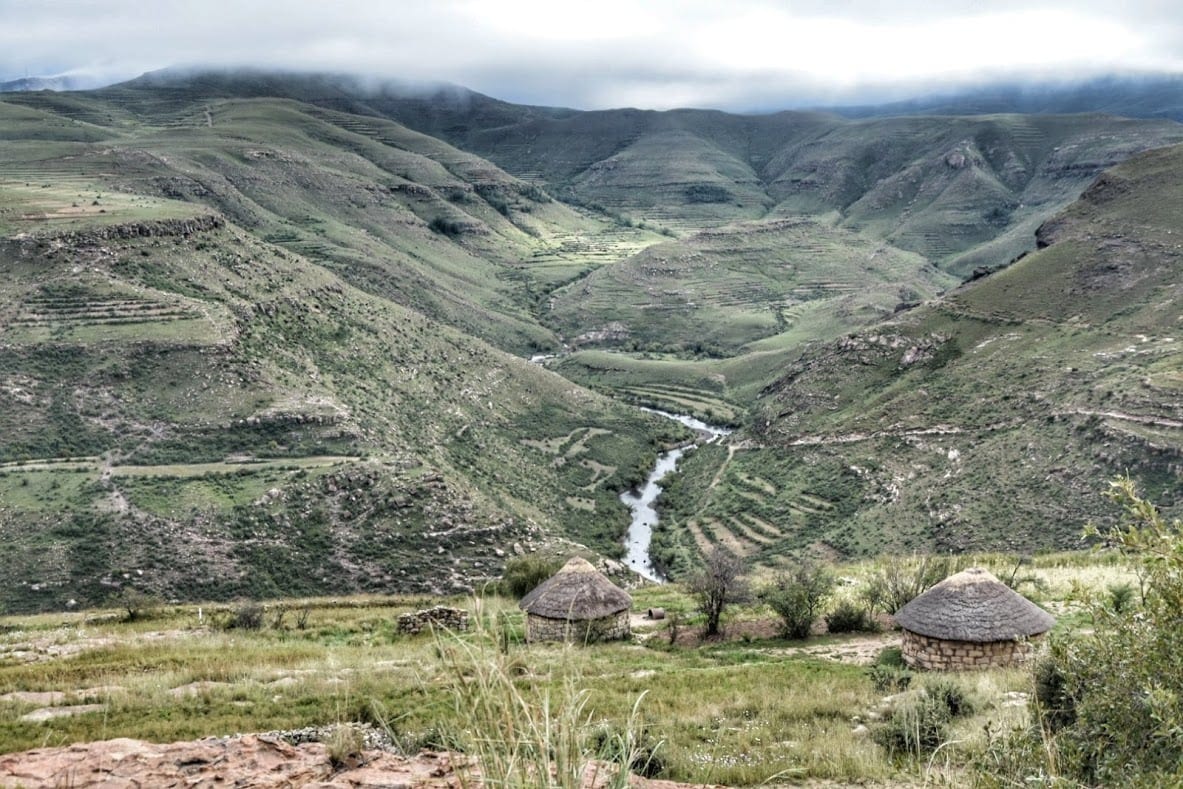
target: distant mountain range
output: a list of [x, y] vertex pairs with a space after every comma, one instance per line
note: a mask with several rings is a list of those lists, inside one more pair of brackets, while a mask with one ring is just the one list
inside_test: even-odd
[[885, 103], [856, 106], [832, 106], [823, 108], [847, 117], [877, 117], [907, 115], [973, 115], [1009, 113], [1042, 114], [1101, 113], [1126, 117], [1183, 119], [1183, 75], [1112, 76], [1073, 83], [1004, 84]]
[[[833, 103], [814, 105], [812, 109], [853, 118], [911, 115], [1058, 114], [1101, 113], [1124, 117], [1183, 119], [1183, 75], [1152, 73], [1136, 75], [1112, 75], [1079, 80], [1005, 82], [938, 92], [921, 93], [908, 99], [860, 104]], [[505, 104], [460, 86], [417, 84], [388, 79], [334, 76], [320, 79], [323, 86], [338, 92], [344, 84], [353, 84], [346, 92], [355, 93], [364, 86], [382, 84], [386, 93], [430, 95], [437, 102], [446, 97], [459, 104]], [[0, 92], [89, 90], [108, 86], [114, 82], [97, 75], [83, 74], [26, 77], [0, 82]], [[285, 84], [295, 75], [255, 70], [257, 95], [280, 95], [286, 90]], [[164, 84], [178, 78], [192, 81], [192, 70], [167, 69], [147, 74], [135, 81], [140, 84]], [[205, 71], [200, 80], [224, 80], [226, 72]], [[771, 107], [757, 114], [774, 113], [784, 108]], [[551, 108], [536, 108], [546, 115], [557, 111]]]

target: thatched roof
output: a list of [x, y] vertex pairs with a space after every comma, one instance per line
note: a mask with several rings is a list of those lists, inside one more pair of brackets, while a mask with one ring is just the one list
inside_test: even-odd
[[1040, 634], [1049, 630], [1055, 623], [1054, 617], [1005, 585], [989, 572], [980, 568], [971, 568], [946, 578], [907, 604], [895, 614], [895, 620], [901, 627], [918, 634], [938, 639], [977, 642], [1003, 641]]
[[520, 600], [519, 607], [528, 613], [549, 618], [576, 621], [597, 619], [631, 608], [632, 598], [594, 568], [589, 562], [577, 556], [570, 560], [553, 576], [540, 584]]

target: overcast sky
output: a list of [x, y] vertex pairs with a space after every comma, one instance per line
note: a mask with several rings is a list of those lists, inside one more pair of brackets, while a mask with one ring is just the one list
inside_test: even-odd
[[113, 80], [172, 65], [244, 65], [353, 72], [427, 81], [450, 81], [506, 100], [583, 108], [704, 106], [743, 109], [901, 97], [917, 92], [1013, 78], [1060, 80], [1118, 72], [1183, 71], [1183, 3], [1178, 0], [813, 0], [777, 3], [772, 0], [598, 0], [589, 3], [558, 0], [245, 0], [0, 0], [0, 80], [68, 72], [94, 73]]

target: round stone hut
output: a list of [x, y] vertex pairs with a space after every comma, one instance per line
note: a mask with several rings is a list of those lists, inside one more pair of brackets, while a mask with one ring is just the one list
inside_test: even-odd
[[526, 612], [526, 641], [557, 641], [566, 640], [589, 642], [628, 638], [630, 634], [629, 614], [632, 603], [631, 597], [613, 583], [583, 558], [575, 557], [570, 560], [553, 576], [540, 584], [520, 600], [519, 607]]
[[980, 568], [971, 568], [948, 577], [908, 603], [895, 614], [895, 620], [903, 630], [902, 653], [904, 661], [911, 667], [934, 670], [966, 670], [1019, 664], [1030, 657], [1040, 637], [1055, 624], [1054, 617], [1001, 582], [989, 572]]

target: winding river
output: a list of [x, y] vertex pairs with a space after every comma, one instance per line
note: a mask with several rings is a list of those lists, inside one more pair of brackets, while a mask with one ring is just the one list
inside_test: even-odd
[[665, 580], [653, 565], [649, 552], [653, 528], [657, 525], [659, 517], [655, 503], [663, 490], [659, 483], [662, 479], [675, 469], [679, 460], [689, 449], [715, 440], [732, 432], [728, 429], [710, 425], [687, 415], [680, 415], [654, 409], [642, 409], [679, 422], [694, 430], [700, 437], [693, 444], [676, 448], [659, 455], [652, 471], [639, 491], [630, 490], [621, 494], [620, 499], [631, 511], [632, 517], [625, 541], [627, 566], [646, 578], [660, 583]]

